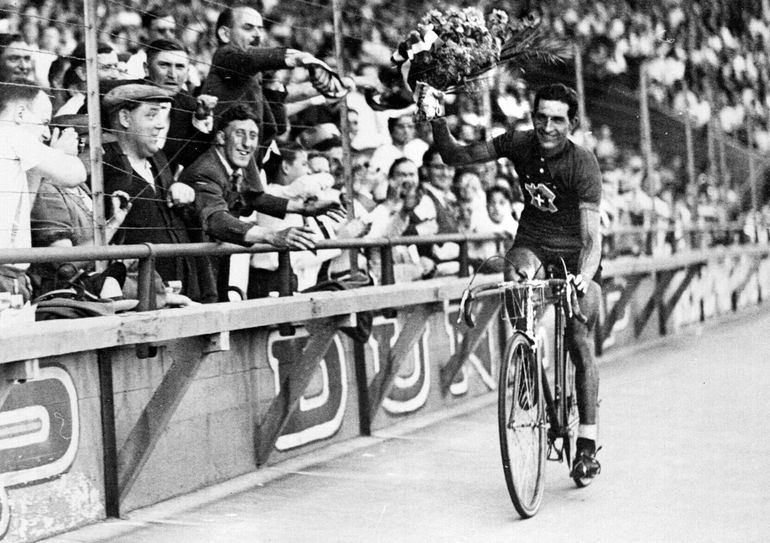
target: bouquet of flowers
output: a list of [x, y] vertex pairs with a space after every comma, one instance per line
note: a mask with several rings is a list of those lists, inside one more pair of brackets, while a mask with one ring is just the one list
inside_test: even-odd
[[473, 8], [458, 9], [450, 7], [445, 13], [434, 8], [425, 15], [392, 55], [391, 60], [400, 69], [407, 87], [414, 93], [420, 115], [430, 117], [440, 115], [440, 95], [480, 82], [484, 73], [499, 65], [529, 58], [538, 58], [548, 61], [558, 61], [570, 55], [569, 48], [558, 38], [547, 35], [541, 27], [539, 17], [531, 16], [526, 19], [509, 23], [508, 15], [502, 10], [493, 10], [486, 20], [480, 10]]

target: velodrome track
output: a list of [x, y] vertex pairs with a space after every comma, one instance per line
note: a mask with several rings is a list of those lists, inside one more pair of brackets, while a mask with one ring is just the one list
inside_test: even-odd
[[605, 357], [601, 366], [601, 432], [603, 473], [593, 486], [578, 491], [567, 476], [567, 466], [549, 462], [547, 488], [542, 509], [534, 519], [520, 521], [509, 500], [499, 462], [495, 400], [491, 394], [463, 408], [348, 442], [309, 456], [284, 462], [219, 486], [131, 513], [124, 519], [105, 522], [47, 540], [51, 542], [179, 543], [251, 542], [428, 542], [432, 541], [535, 542], [676, 542], [767, 541], [769, 530], [770, 479], [767, 422], [770, 417], [770, 311], [766, 305], [688, 333]]

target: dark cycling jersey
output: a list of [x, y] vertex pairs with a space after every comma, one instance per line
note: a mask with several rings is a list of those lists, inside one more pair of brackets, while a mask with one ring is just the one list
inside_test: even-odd
[[599, 207], [602, 186], [600, 169], [596, 158], [589, 150], [568, 141], [563, 151], [556, 156], [545, 158], [541, 155], [534, 131], [518, 132], [509, 131], [491, 140], [497, 156], [509, 158], [513, 162], [525, 200], [525, 206], [520, 219], [515, 245], [538, 247], [561, 254], [578, 253], [582, 249], [579, 206]]

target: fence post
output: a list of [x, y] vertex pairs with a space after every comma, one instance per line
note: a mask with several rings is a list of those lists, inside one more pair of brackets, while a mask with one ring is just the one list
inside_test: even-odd
[[582, 50], [581, 44], [576, 40], [573, 44], [573, 53], [575, 65], [575, 70], [576, 90], [578, 97], [578, 112], [579, 128], [585, 127], [585, 120], [587, 119], [587, 115], [585, 101], [585, 91], [583, 75]]
[[[94, 241], [97, 246], [106, 244], [104, 190], [102, 164], [102, 139], [101, 106], [99, 90], [97, 58], [97, 29], [98, 25], [95, 0], [84, 0], [84, 35], [86, 58], [85, 62], [86, 72], [86, 99], [88, 115], [90, 174], [90, 181], [93, 200], [93, 221]], [[99, 261], [94, 262], [98, 271], [106, 270], [106, 263]]]
[[[390, 285], [395, 283], [392, 254], [392, 246], [388, 245], [383, 245], [379, 247], [381, 262], [381, 285]], [[383, 310], [383, 316], [390, 319], [396, 317], [396, 311], [392, 308], [387, 308]]]
[[389, 285], [394, 283], [394, 276], [392, 254], [392, 247], [389, 245], [384, 245], [379, 248], [381, 261], [381, 285]]
[[[137, 283], [137, 289], [139, 301], [137, 307], [137, 311], [150, 311], [157, 308], [157, 294], [155, 291], [155, 257], [153, 245], [150, 243], [144, 243], [149, 249], [149, 256], [139, 259]], [[137, 358], [154, 358], [157, 354], [157, 346], [147, 343], [136, 345], [135, 350]]]
[[459, 245], [459, 269], [458, 273], [459, 277], [468, 277], [470, 268], [469, 262], [468, 247], [468, 241], [462, 241]]
[[645, 162], [645, 169], [646, 173], [644, 190], [648, 195], [651, 194], [652, 164], [652, 157], [651, 128], [649, 112], [648, 89], [648, 73], [647, 75], [648, 60], [644, 59], [641, 63], [639, 73], [639, 97], [640, 119], [640, 138], [642, 155]]
[[[339, 102], [340, 112], [340, 123], [342, 147], [342, 161], [345, 191], [347, 198], [347, 214], [349, 219], [355, 218], [354, 202], [355, 196], [352, 182], [351, 153], [351, 146], [348, 113], [347, 96]], [[341, 0], [332, 0], [335, 55], [337, 73], [343, 78], [346, 71], [343, 54], [343, 38]], [[347, 250], [350, 263], [350, 276], [356, 276], [358, 272], [358, 250]]]
[[[278, 253], [279, 297], [287, 297], [293, 295], [292, 280], [292, 270], [290, 254], [289, 250], [283, 250]], [[284, 337], [294, 335], [295, 329], [292, 323], [281, 323], [279, 326], [279, 335]]]

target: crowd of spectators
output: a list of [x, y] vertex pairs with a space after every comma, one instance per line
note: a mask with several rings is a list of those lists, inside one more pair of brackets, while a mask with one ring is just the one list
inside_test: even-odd
[[[430, 130], [414, 122], [408, 100], [380, 100], [399, 79], [388, 66], [389, 53], [421, 12], [420, 6], [361, 0], [345, 12], [345, 55], [352, 63], [349, 78], [335, 73], [331, 6], [308, 3], [221, 4], [211, 0], [195, 0], [170, 6], [115, 2], [98, 5], [100, 27], [97, 63], [104, 130], [104, 177], [107, 213], [106, 238], [112, 243], [176, 243], [209, 240], [293, 248], [291, 290], [301, 291], [327, 281], [345, 281], [355, 260], [368, 283], [382, 281], [378, 252], [315, 251], [319, 239], [470, 233], [501, 234], [499, 241], [472, 243], [467, 252], [474, 270], [502, 270], [498, 256], [513, 239], [524, 202], [514, 170], [508, 160], [456, 170], [446, 165], [432, 146]], [[688, 109], [698, 127], [716, 115], [724, 132], [754, 142], [761, 151], [769, 147], [770, 82], [765, 47], [770, 29], [756, 7], [738, 12], [695, 3], [696, 21], [688, 35], [686, 15], [677, 1], [650, 5], [610, 0], [591, 4], [581, 11], [555, 2], [543, 7], [546, 27], [584, 45], [589, 69], [604, 77], [624, 78], [641, 58], [649, 59], [653, 98], [676, 109]], [[2, 11], [0, 22], [0, 113], [6, 118], [0, 137], [11, 142], [17, 132], [51, 122], [54, 133], [24, 135], [44, 141], [67, 159], [88, 158], [85, 51], [82, 20], [69, 4], [44, 1]], [[724, 225], [743, 217], [739, 198], [729, 181], [701, 173], [696, 184], [687, 183], [681, 157], [656, 155], [650, 179], [639, 149], [620, 148], [607, 124], [592, 129], [587, 118], [573, 138], [597, 153], [604, 179], [602, 217], [607, 255], [677, 251], [691, 244], [688, 228]], [[9, 160], [21, 163], [22, 170], [12, 172], [14, 196], [5, 195], [4, 248], [94, 244], [89, 224], [94, 208], [87, 172], [62, 180], [45, 169], [45, 153], [36, 146], [20, 149], [9, 144]], [[276, 254], [259, 254], [252, 257], [179, 257], [156, 260], [158, 281], [165, 284], [163, 303], [180, 305], [275, 295], [281, 288]], [[448, 96], [447, 113], [457, 139], [470, 143], [506, 130], [529, 130], [532, 89], [526, 79], [501, 70], [490, 90], [489, 108], [477, 90]], [[77, 282], [103, 297], [127, 295], [136, 272], [130, 262], [97, 274], [89, 265], [69, 264], [28, 269], [22, 265], [1, 266], [0, 290], [28, 298]], [[420, 244], [394, 249], [394, 279], [404, 281], [457, 273], [459, 248], [455, 243]], [[341, 103], [347, 104], [351, 156], [354, 218], [344, 213]], [[652, 239], [622, 230], [626, 227], [666, 228]], [[754, 120], [752, 138], [746, 138], [747, 116]], [[689, 95], [682, 94], [684, 77], [689, 82]], [[728, 236], [715, 233], [713, 241], [728, 241]], [[741, 235], [757, 233], [756, 223]]]

